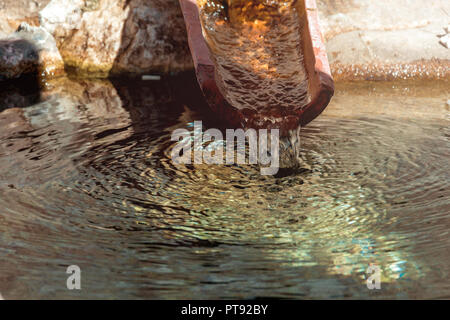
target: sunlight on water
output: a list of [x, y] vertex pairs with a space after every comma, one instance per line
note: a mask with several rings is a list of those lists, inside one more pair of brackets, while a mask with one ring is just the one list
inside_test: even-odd
[[308, 92], [308, 82], [305, 67], [303, 63], [303, 47], [301, 37], [301, 22], [305, 19], [300, 16], [305, 11], [299, 9], [299, 2], [290, 0], [275, 1], [261, 0], [199, 0], [200, 12], [204, 35], [216, 68], [216, 79], [223, 95], [232, 106], [238, 109], [258, 110], [259, 113], [267, 112], [280, 113], [279, 109], [286, 110], [300, 109], [310, 102], [310, 96]]
[[[172, 131], [178, 128], [192, 129], [193, 121], [203, 120], [205, 127], [222, 127], [204, 107], [197, 88], [186, 86], [195, 81], [191, 74], [155, 83], [144, 82], [132, 83], [62, 79], [51, 82], [38, 98], [9, 89], [2, 97], [0, 120], [0, 288], [4, 298], [67, 298], [79, 296], [90, 298], [243, 298], [266, 297], [306, 298], [448, 298], [450, 293], [449, 274], [449, 136], [448, 83], [338, 84], [336, 96], [324, 114], [300, 132], [300, 167], [276, 176], [262, 176], [257, 165], [174, 165], [170, 158]], [[73, 264], [80, 265], [83, 277], [81, 294], [67, 291], [65, 268]], [[382, 290], [370, 291], [366, 286], [368, 265], [378, 265], [382, 271]]]

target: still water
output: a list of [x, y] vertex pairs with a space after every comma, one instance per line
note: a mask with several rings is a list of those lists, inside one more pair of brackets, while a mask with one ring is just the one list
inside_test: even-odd
[[[220, 127], [203, 104], [192, 74], [157, 82], [78, 80], [64, 78], [47, 83], [46, 88], [37, 93], [32, 87], [17, 88], [13, 85], [3, 85], [0, 98], [0, 293], [5, 298], [262, 298], [450, 298], [450, 289], [449, 104], [449, 83], [338, 83], [333, 101], [322, 115], [301, 131], [300, 168], [275, 176], [261, 176], [257, 166], [236, 165], [230, 166], [206, 165], [175, 166], [170, 159], [171, 133], [176, 128], [192, 129], [193, 120], [202, 120], [207, 127]], [[77, 264], [81, 269], [81, 291], [66, 290], [66, 267]], [[366, 285], [366, 270], [370, 264], [381, 267], [381, 290], [369, 290]]]

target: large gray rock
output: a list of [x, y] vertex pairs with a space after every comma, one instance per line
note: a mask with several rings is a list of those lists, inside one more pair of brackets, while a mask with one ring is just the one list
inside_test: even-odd
[[51, 0], [0, 0], [0, 34], [9, 34], [15, 31], [19, 26], [22, 22], [26, 22], [33, 26], [37, 26], [39, 22], [38, 17], [39, 11]]
[[177, 0], [52, 0], [40, 13], [40, 24], [55, 36], [61, 54], [68, 69], [87, 76], [108, 76], [122, 74], [140, 74], [148, 72], [163, 72], [180, 71], [193, 68], [188, 46], [184, 22]]
[[64, 64], [55, 43], [53, 38], [46, 30], [41, 27], [33, 27], [24, 22], [19, 27], [17, 31], [0, 41], [0, 80], [16, 78], [24, 74], [33, 74], [38, 77], [47, 78], [57, 76], [64, 73]]
[[22, 39], [10, 39], [6, 40], [0, 40], [0, 80], [10, 79], [18, 77], [23, 74], [33, 73], [37, 73], [39, 56], [35, 47], [30, 43]]

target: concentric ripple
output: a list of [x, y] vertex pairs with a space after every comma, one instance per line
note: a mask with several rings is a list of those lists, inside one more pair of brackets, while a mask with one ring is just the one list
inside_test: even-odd
[[[219, 126], [192, 94], [198, 89], [186, 88], [186, 83], [194, 83], [192, 77], [154, 82], [129, 83], [61, 79], [51, 83], [41, 94], [41, 101], [24, 108], [9, 107], [0, 112], [0, 290], [4, 298], [69, 298], [77, 296], [65, 288], [65, 267], [74, 264], [81, 266], [83, 277], [83, 297], [148, 298], [244, 298], [267, 297], [303, 298], [448, 298], [450, 294], [449, 273], [449, 150], [448, 83], [338, 84], [336, 97], [324, 114], [300, 132], [300, 166], [273, 176], [261, 176], [259, 166], [241, 165], [175, 165], [170, 157], [172, 131], [178, 128], [192, 129], [194, 120], [204, 120], [205, 128]], [[382, 268], [382, 291], [374, 292], [366, 288], [366, 269], [370, 264]]]

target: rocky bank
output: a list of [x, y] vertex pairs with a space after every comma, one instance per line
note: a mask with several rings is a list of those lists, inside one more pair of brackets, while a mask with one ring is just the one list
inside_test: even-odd
[[389, 80], [413, 78], [418, 79], [450, 79], [450, 51], [446, 45], [450, 15], [450, 0], [431, 0], [427, 1], [419, 0], [317, 0], [322, 29], [326, 42], [328, 56], [335, 80]]
[[[13, 78], [25, 73], [36, 73], [48, 77], [60, 75], [64, 69], [82, 76], [101, 77], [150, 73], [169, 73], [193, 69], [182, 14], [177, 0], [1, 0], [0, 5], [0, 78]], [[450, 4], [449, 0], [397, 0], [317, 0], [320, 20], [326, 43], [333, 74], [336, 80], [388, 80], [410, 78], [448, 79], [450, 75], [450, 59], [449, 42]]]
[[[122, 75], [134, 75], [146, 73], [167, 73], [187, 70], [193, 67], [188, 45], [184, 22], [177, 0], [57, 0], [21, 1], [17, 2], [6, 0], [0, 7], [0, 29], [0, 72], [0, 78], [13, 78], [23, 74], [49, 69], [48, 64], [54, 62], [55, 55], [43, 54], [41, 43], [37, 43], [28, 37], [19, 43], [19, 33], [10, 33], [19, 27], [22, 22], [27, 22], [27, 30], [34, 26], [38, 27], [41, 35], [50, 42], [55, 42], [66, 70], [81, 76], [94, 77], [106, 77]], [[55, 67], [44, 76], [51, 76], [60, 74]], [[15, 64], [11, 64], [11, 56], [14, 55]], [[24, 9], [20, 14], [20, 8]], [[51, 57], [52, 61], [47, 62]]]

